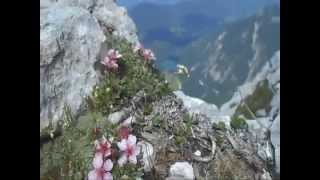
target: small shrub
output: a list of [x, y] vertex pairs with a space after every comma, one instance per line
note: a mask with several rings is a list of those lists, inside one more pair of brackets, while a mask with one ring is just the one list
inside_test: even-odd
[[146, 103], [144, 104], [143, 113], [145, 115], [150, 115], [153, 109], [151, 104], [150, 103]]
[[124, 40], [116, 39], [111, 42], [105, 42], [114, 49], [118, 50], [121, 56], [117, 62], [119, 67], [114, 71], [101, 71], [105, 75], [102, 80], [102, 81], [99, 85], [95, 87], [91, 96], [87, 97], [88, 108], [92, 111], [100, 112], [104, 114], [108, 114], [118, 109], [125, 104], [129, 103], [131, 99], [138, 91], [143, 90], [146, 94], [146, 96], [156, 99], [173, 91], [168, 86], [164, 78], [157, 70], [153, 68], [152, 61], [147, 61], [141, 56], [133, 52], [131, 44]]
[[233, 117], [230, 123], [231, 127], [234, 129], [246, 129], [248, 128], [248, 124], [247, 124], [245, 119], [240, 117]]
[[215, 136], [216, 144], [220, 147], [224, 141], [224, 139], [221, 135], [217, 135]]
[[[87, 104], [86, 114], [76, 119], [72, 115], [69, 107], [65, 107], [65, 118], [62, 123], [63, 134], [55, 139], [55, 140], [43, 145], [40, 150], [40, 179], [44, 180], [55, 179], [86, 179], [89, 171], [93, 157], [93, 141], [104, 136], [108, 139], [113, 138], [117, 140], [118, 129], [117, 125], [108, 123], [104, 120], [107, 115], [130, 103], [132, 97], [136, 95], [138, 91], [143, 91], [149, 99], [154, 100], [162, 96], [172, 92], [162, 75], [154, 68], [151, 60], [154, 58], [150, 50], [143, 51], [143, 56], [133, 52], [131, 44], [124, 40], [108, 38], [107, 46], [115, 51], [109, 51], [109, 59], [104, 59], [103, 64], [99, 62], [96, 69], [100, 69], [103, 76], [99, 84], [95, 86], [90, 96], [86, 98]], [[125, 179], [125, 174], [130, 179], [143, 176], [142, 169], [137, 167], [127, 164], [122, 167], [115, 165], [112, 171], [115, 179]], [[150, 114], [152, 110], [151, 102], [145, 102], [144, 107], [144, 115]], [[43, 133], [51, 133], [54, 129], [51, 124]]]
[[217, 123], [213, 123], [213, 125], [212, 125], [214, 129], [223, 130], [221, 131], [226, 131], [226, 126], [224, 122], [220, 121]]

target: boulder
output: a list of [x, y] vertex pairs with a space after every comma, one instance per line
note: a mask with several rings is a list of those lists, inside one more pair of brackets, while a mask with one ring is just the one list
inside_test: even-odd
[[101, 43], [106, 39], [98, 22], [88, 11], [78, 7], [59, 7], [54, 5], [50, 7], [40, 10], [40, 130], [48, 125], [49, 121], [55, 122], [62, 118], [64, 106], [68, 105], [73, 113], [79, 113], [83, 104], [83, 99], [91, 92], [92, 88], [97, 82], [98, 78], [94, 69], [94, 64], [97, 60], [96, 58], [100, 49]]
[[113, 124], [118, 124], [118, 123], [126, 118], [127, 118], [128, 115], [126, 111], [125, 110], [122, 110], [115, 112], [109, 115], [108, 114], [107, 121]]
[[182, 178], [186, 180], [191, 180], [195, 179], [195, 178], [192, 165], [187, 162], [176, 162], [175, 164], [171, 165], [170, 170], [170, 179]]

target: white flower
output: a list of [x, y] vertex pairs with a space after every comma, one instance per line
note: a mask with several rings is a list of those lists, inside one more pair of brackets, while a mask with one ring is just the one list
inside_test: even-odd
[[122, 56], [119, 52], [118, 50], [110, 49], [107, 54], [107, 56], [111, 59], [118, 59], [122, 57]]

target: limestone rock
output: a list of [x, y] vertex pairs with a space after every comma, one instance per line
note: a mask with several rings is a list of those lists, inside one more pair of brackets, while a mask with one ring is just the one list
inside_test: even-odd
[[135, 116], [131, 116], [129, 117], [121, 123], [121, 126], [129, 127], [136, 122], [136, 117]]
[[271, 144], [272, 142], [274, 149], [275, 147], [275, 156], [276, 172], [279, 173], [280, 173], [280, 113], [276, 118], [272, 125], [270, 129], [271, 133]]
[[[99, 61], [103, 43], [106, 39], [105, 33], [107, 32], [111, 35], [126, 39], [130, 42], [134, 43], [138, 42], [135, 25], [132, 20], [127, 14], [126, 9], [118, 6], [113, 0], [40, 0], [40, 131], [49, 124], [49, 121], [55, 122], [62, 118], [64, 105], [68, 105], [71, 109], [72, 113], [76, 116], [83, 108], [84, 103], [84, 98], [90, 94], [94, 85], [98, 83], [98, 75], [94, 68], [95, 63]], [[113, 29], [110, 33], [110, 28]]]
[[135, 25], [131, 18], [128, 15], [127, 10], [123, 7], [117, 5], [114, 0], [61, 0], [57, 2], [62, 6], [74, 6], [81, 7], [88, 10], [94, 17], [96, 17], [100, 25], [106, 33], [110, 28], [113, 29], [112, 34], [119, 37], [124, 38], [132, 43], [138, 43], [138, 38], [136, 34], [137, 30]]
[[175, 164], [171, 165], [170, 170], [170, 174], [171, 180], [174, 177], [184, 178], [186, 180], [191, 180], [195, 179], [195, 178], [192, 165], [191, 165], [187, 162], [176, 162]]
[[54, 4], [56, 2], [53, 0], [40, 0], [40, 9], [47, 8]]
[[44, 127], [48, 125], [49, 121], [55, 122], [60, 119], [63, 113], [64, 105], [69, 105], [73, 113], [78, 113], [81, 109], [83, 102], [83, 98], [89, 94], [96, 83], [98, 79], [95, 71], [93, 65], [97, 61], [96, 56], [99, 52], [101, 43], [106, 39], [96, 19], [89, 14], [86, 10], [76, 7], [61, 7], [54, 6], [40, 10], [40, 130]]
[[145, 141], [139, 141], [137, 145], [141, 147], [141, 151], [143, 155], [142, 160], [142, 161], [144, 165], [144, 171], [149, 173], [154, 165], [155, 155], [153, 146], [149, 143]]
[[264, 172], [261, 176], [261, 178], [259, 179], [264, 180], [272, 180], [270, 173], [266, 172], [268, 171], [263, 170]]
[[125, 119], [127, 115], [126, 111], [122, 110], [120, 111], [118, 111], [111, 114], [107, 117], [107, 121], [113, 124], [118, 124], [120, 121]]

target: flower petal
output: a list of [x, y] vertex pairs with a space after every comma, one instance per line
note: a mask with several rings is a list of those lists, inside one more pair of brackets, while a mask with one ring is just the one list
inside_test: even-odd
[[137, 159], [135, 155], [131, 155], [133, 156], [129, 156], [129, 162], [133, 164], [136, 164], [137, 163]]
[[111, 173], [110, 172], [106, 172], [104, 175], [103, 180], [113, 180], [113, 177]]
[[126, 139], [122, 139], [121, 142], [118, 142], [117, 145], [120, 150], [121, 151], [122, 151], [126, 150], [127, 146], [127, 140]]
[[114, 54], [115, 50], [114, 49], [110, 49], [107, 54], [109, 55], [107, 56], [112, 56]]
[[139, 43], [138, 43], [134, 46], [133, 51], [135, 53], [137, 52], [141, 49], [143, 49], [143, 46]]
[[98, 178], [98, 174], [97, 176], [96, 170], [91, 170], [88, 174], [88, 180], [97, 180]]
[[105, 161], [103, 167], [104, 170], [107, 171], [111, 171], [113, 167], [113, 162], [109, 159]]
[[110, 59], [107, 55], [101, 63], [104, 65], [107, 65], [110, 61]]
[[120, 167], [124, 165], [126, 162], [127, 164], [128, 159], [126, 155], [127, 154], [123, 154], [118, 160], [118, 163]]
[[127, 142], [129, 146], [132, 146], [136, 144], [136, 136], [130, 134], [128, 137], [128, 141]]
[[95, 169], [101, 168], [103, 164], [103, 154], [99, 152], [97, 153], [96, 153], [94, 158], [93, 161], [93, 165]]
[[107, 149], [104, 154], [104, 157], [107, 157], [111, 155], [111, 149]]
[[114, 61], [113, 60], [110, 64], [111, 68], [113, 68], [117, 69], [118, 68], [118, 64]]

